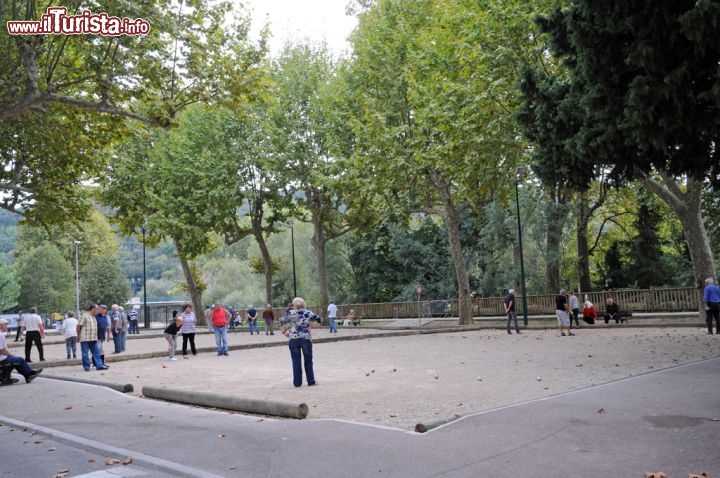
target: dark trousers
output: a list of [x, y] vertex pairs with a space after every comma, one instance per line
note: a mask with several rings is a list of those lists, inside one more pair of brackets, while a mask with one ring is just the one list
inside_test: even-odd
[[22, 329], [20, 325], [18, 324], [17, 330], [16, 333], [15, 342], [19, 341], [19, 340], [21, 336], [21, 329]]
[[579, 327], [580, 326], [579, 321], [579, 309], [575, 308], [576, 309], [572, 309], [572, 314], [571, 312], [570, 319], [571, 325], [572, 325], [573, 318], [575, 322], [577, 327]]
[[195, 345], [195, 333], [183, 333], [182, 336], [183, 337], [182, 344], [182, 353], [184, 356], [187, 355], [187, 350], [188, 340], [190, 343], [192, 355], [196, 355], [197, 353]]
[[514, 321], [514, 327], [516, 332], [519, 332], [518, 322], [517, 315], [515, 311], [516, 310], [512, 310], [508, 312], [507, 313], [507, 331], [510, 332], [511, 330], [511, 321]]
[[716, 323], [715, 332], [716, 334], [720, 334], [720, 303], [715, 303], [711, 302], [706, 304], [710, 307], [706, 312], [706, 321], [708, 329], [708, 333], [712, 334], [713, 319], [714, 317]]
[[25, 360], [30, 362], [31, 358], [30, 357], [32, 345], [35, 344], [38, 350], [40, 361], [44, 360], [44, 356], [43, 345], [41, 339], [41, 335], [40, 331], [26, 331], [25, 354]]
[[606, 313], [604, 317], [605, 324], [609, 324], [609, 320], [614, 319], [616, 323], [620, 323], [621, 319], [621, 316], [620, 312], [616, 312], [618, 313], [610, 314]]
[[315, 383], [313, 367], [312, 344], [311, 339], [299, 338], [295, 338], [289, 340], [289, 345], [292, 362], [293, 372], [293, 385], [299, 388], [302, 384], [302, 373], [301, 354], [304, 361], [304, 367], [308, 385], [314, 385]]

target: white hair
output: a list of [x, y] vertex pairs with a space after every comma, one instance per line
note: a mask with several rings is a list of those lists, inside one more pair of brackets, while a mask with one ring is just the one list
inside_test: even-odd
[[509, 289], [508, 293], [511, 294], [513, 294], [514, 296], [515, 290], [511, 288], [512, 289]]
[[707, 278], [705, 281], [706, 284], [709, 285], [714, 284], [714, 279], [712, 278]]
[[303, 308], [305, 308], [306, 305], [305, 300], [299, 297], [297, 297], [293, 299], [292, 303], [294, 307], [298, 309]]

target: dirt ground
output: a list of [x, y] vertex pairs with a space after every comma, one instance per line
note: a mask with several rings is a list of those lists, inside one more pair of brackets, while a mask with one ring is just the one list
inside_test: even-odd
[[[104, 372], [84, 372], [79, 364], [48, 368], [47, 374], [132, 384], [139, 396], [143, 385], [213, 392], [258, 399], [308, 403], [310, 411], [308, 419], [339, 419], [411, 430], [418, 423], [427, 423], [593, 386], [661, 369], [720, 356], [720, 335], [707, 335], [701, 328], [637, 328], [582, 329], [573, 337], [560, 337], [556, 330], [528, 330], [519, 335], [509, 335], [503, 330], [478, 330], [422, 335], [380, 337], [314, 344], [316, 387], [293, 388], [288, 348], [276, 337], [231, 335], [230, 343], [266, 342], [267, 347], [232, 350], [229, 357], [221, 357], [212, 352], [204, 352], [185, 361], [179, 354], [177, 361], [155, 358], [110, 362], [111, 369]], [[162, 338], [128, 342], [128, 353], [146, 349], [163, 350]], [[199, 346], [213, 346], [212, 335], [198, 336]], [[64, 343], [48, 346], [49, 352], [64, 355]], [[324, 330], [319, 330], [314, 337], [332, 337]], [[570, 394], [567, 406], [574, 406]], [[608, 409], [618, 404], [607, 404]]]

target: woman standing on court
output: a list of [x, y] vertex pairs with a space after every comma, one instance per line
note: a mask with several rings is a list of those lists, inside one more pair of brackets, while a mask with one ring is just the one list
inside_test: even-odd
[[[292, 308], [287, 311], [283, 318], [279, 320], [279, 327], [282, 333], [289, 338], [289, 347], [292, 361], [293, 373], [293, 385], [299, 388], [302, 384], [302, 364], [304, 366], [308, 387], [316, 384], [314, 376], [311, 335], [311, 329], [322, 323], [322, 317], [305, 309], [305, 300], [299, 297], [292, 300]], [[301, 357], [304, 359], [301, 365]]]
[[183, 305], [183, 312], [181, 316], [183, 321], [181, 331], [183, 337], [182, 348], [182, 354], [184, 359], [188, 359], [187, 352], [187, 348], [188, 342], [190, 342], [191, 350], [193, 356], [197, 355], [195, 343], [196, 323], [196, 318], [192, 310], [192, 305], [188, 303]]

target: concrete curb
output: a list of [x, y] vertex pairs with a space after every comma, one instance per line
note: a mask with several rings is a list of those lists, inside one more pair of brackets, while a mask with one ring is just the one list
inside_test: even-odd
[[0, 415], [0, 423], [18, 428], [27, 430], [50, 437], [58, 442], [90, 452], [109, 456], [124, 457], [130, 457], [135, 465], [169, 474], [173, 476], [187, 478], [223, 478], [218, 475], [184, 465], [130, 450], [87, 439], [55, 429], [17, 420]]
[[288, 418], [303, 419], [307, 417], [309, 410], [307, 404], [303, 403], [298, 404], [266, 400], [250, 399], [214, 393], [171, 389], [149, 386], [144, 386], [141, 391], [144, 397], [214, 408], [219, 408], [253, 414], [278, 416]]
[[120, 384], [111, 382], [101, 381], [71, 377], [67, 376], [49, 375], [46, 374], [41, 377], [46, 378], [73, 382], [102, 386], [118, 391], [122, 393], [128, 393], [134, 391], [134, 386], [131, 384]]
[[454, 415], [451, 417], [449, 417], [435, 421], [426, 423], [418, 423], [415, 427], [415, 432], [420, 433], [425, 433], [433, 429], [452, 422], [463, 417], [460, 415]]

